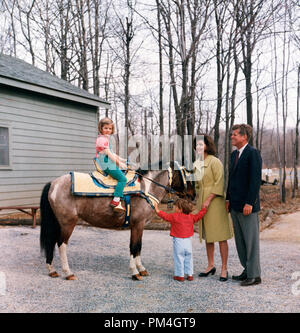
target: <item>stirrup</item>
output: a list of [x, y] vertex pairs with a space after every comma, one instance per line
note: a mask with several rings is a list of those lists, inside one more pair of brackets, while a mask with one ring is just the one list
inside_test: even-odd
[[125, 209], [122, 207], [121, 200], [118, 205], [113, 207], [114, 211], [125, 212]]

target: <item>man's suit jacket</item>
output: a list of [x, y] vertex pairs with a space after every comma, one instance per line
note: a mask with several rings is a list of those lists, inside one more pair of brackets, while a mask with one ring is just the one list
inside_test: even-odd
[[226, 199], [229, 200], [230, 208], [239, 212], [243, 212], [243, 208], [246, 203], [253, 206], [252, 212], [258, 212], [260, 209], [260, 204], [259, 193], [261, 182], [262, 160], [259, 152], [248, 144], [243, 151], [235, 167], [234, 166], [237, 150], [233, 151], [231, 155], [231, 160], [229, 172], [229, 178]]

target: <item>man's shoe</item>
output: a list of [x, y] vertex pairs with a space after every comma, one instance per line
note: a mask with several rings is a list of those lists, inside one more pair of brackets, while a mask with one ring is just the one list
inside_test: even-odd
[[115, 210], [113, 211], [121, 212], [125, 212], [125, 210], [122, 206], [121, 201], [117, 202], [113, 200], [112, 200], [110, 204], [110, 206]]
[[234, 276], [233, 274], [232, 278], [233, 280], [238, 281], [243, 281], [247, 279], [247, 274], [245, 272], [241, 272], [243, 273], [237, 276]]
[[259, 284], [261, 283], [261, 278], [259, 277], [255, 278], [247, 278], [246, 280], [242, 281], [240, 285], [243, 286], [247, 286]]

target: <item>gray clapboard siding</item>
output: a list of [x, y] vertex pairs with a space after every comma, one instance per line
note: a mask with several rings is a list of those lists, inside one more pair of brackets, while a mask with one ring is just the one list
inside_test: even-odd
[[2, 201], [6, 200], [8, 201], [18, 199], [29, 198], [36, 197], [40, 195], [40, 190], [38, 189], [34, 189], [36, 190], [26, 191], [18, 191], [12, 192], [0, 193], [0, 200]]
[[[10, 100], [10, 96], [12, 96], [15, 102], [14, 104], [14, 108], [19, 109], [22, 113], [22, 109], [23, 111], [29, 110], [33, 112], [33, 116], [38, 118], [42, 117], [47, 117], [47, 111], [49, 104], [47, 99], [45, 104], [42, 100], [38, 102], [30, 98], [25, 106], [23, 103], [23, 98], [25, 97], [27, 99], [26, 93], [23, 97], [21, 96], [15, 96], [9, 91], [5, 91], [5, 96], [4, 94], [0, 104], [8, 108], [8, 113], [11, 106]], [[80, 119], [84, 121], [89, 121], [85, 116], [80, 110], [88, 111], [80, 105], [78, 109], [74, 109], [73, 105], [69, 106], [60, 102], [52, 103], [52, 110], [53, 110], [52, 114], [48, 116], [50, 120], [54, 117], [63, 116], [61, 118], [64, 122], [68, 122], [61, 113], [61, 109], [60, 105], [64, 105], [63, 106], [65, 110], [64, 113], [72, 123], [72, 119]], [[44, 113], [44, 116], [40, 115]]]
[[15, 184], [14, 186], [8, 185], [4, 185], [2, 184], [0, 188], [0, 194], [3, 193], [14, 193], [15, 191], [19, 192], [26, 191], [32, 191], [36, 190], [36, 185], [32, 183], [27, 183], [29, 184], [21, 184], [23, 185]]
[[[75, 157], [74, 153], [75, 154], [81, 157], [82, 154], [95, 154], [95, 148], [89, 147], [88, 149], [83, 147], [72, 147], [72, 142], [67, 143], [63, 146], [64, 145], [57, 146], [52, 144], [52, 145], [36, 143], [34, 144], [26, 143], [26, 144], [15, 141], [12, 146], [16, 149], [15, 156], [29, 156], [31, 151], [36, 151], [40, 152], [40, 157], [58, 157], [69, 156], [73, 158]], [[92, 139], [94, 142], [95, 140], [93, 137]], [[52, 155], [55, 154], [55, 156]]]
[[[11, 168], [0, 168], [0, 206], [23, 205], [38, 205], [42, 188], [48, 182], [71, 171], [89, 172], [94, 170], [93, 159], [95, 152], [95, 141], [97, 134], [97, 111], [99, 107], [109, 107], [109, 104], [98, 97], [71, 85], [16, 58], [0, 55], [0, 126], [10, 127], [10, 134]], [[3, 216], [7, 212], [0, 212]]]
[[[9, 100], [2, 98], [1, 103], [0, 109], [2, 114], [13, 115], [14, 117], [18, 117], [23, 122], [28, 116], [27, 112], [30, 111], [31, 114], [30, 119], [39, 119], [42, 121], [47, 121], [51, 122], [52, 121], [57, 122], [58, 120], [61, 124], [74, 125], [78, 125], [78, 120], [80, 120], [83, 125], [93, 127], [93, 124], [90, 119], [79, 117], [73, 117], [71, 109], [70, 111], [66, 110], [66, 115], [62, 114], [59, 109], [55, 112], [52, 114], [48, 114], [47, 110], [50, 106], [42, 105], [30, 104], [25, 107], [21, 102], [11, 105]], [[55, 111], [55, 103], [52, 108]], [[19, 112], [16, 116], [16, 109]], [[68, 116], [68, 118], [65, 117]]]
[[[13, 89], [0, 84], [0, 126], [9, 125], [11, 130], [11, 149], [12, 169], [0, 170], [0, 206], [25, 205], [39, 205], [41, 190], [46, 183], [64, 174], [68, 174], [70, 171], [89, 172], [94, 170], [93, 158], [95, 154], [95, 142], [97, 135], [97, 107], [47, 96], [33, 92], [17, 89]], [[7, 214], [7, 212], [0, 212], [0, 215]]]

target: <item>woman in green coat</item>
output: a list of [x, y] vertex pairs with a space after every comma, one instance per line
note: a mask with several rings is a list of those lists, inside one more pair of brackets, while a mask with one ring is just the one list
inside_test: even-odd
[[205, 271], [198, 275], [204, 277], [215, 274], [216, 270], [214, 263], [214, 243], [219, 242], [220, 253], [222, 262], [222, 267], [220, 277], [220, 281], [226, 281], [228, 278], [227, 264], [228, 256], [228, 245], [227, 240], [233, 237], [233, 232], [232, 223], [225, 205], [224, 178], [224, 169], [221, 161], [215, 156], [216, 150], [213, 140], [205, 134], [197, 137], [195, 141], [195, 146], [198, 157], [194, 164], [194, 168], [196, 177], [197, 205], [197, 209], [205, 208], [208, 210], [204, 218], [199, 221], [199, 229], [200, 243], [203, 238], [206, 242], [206, 248], [208, 261], [208, 265]]

